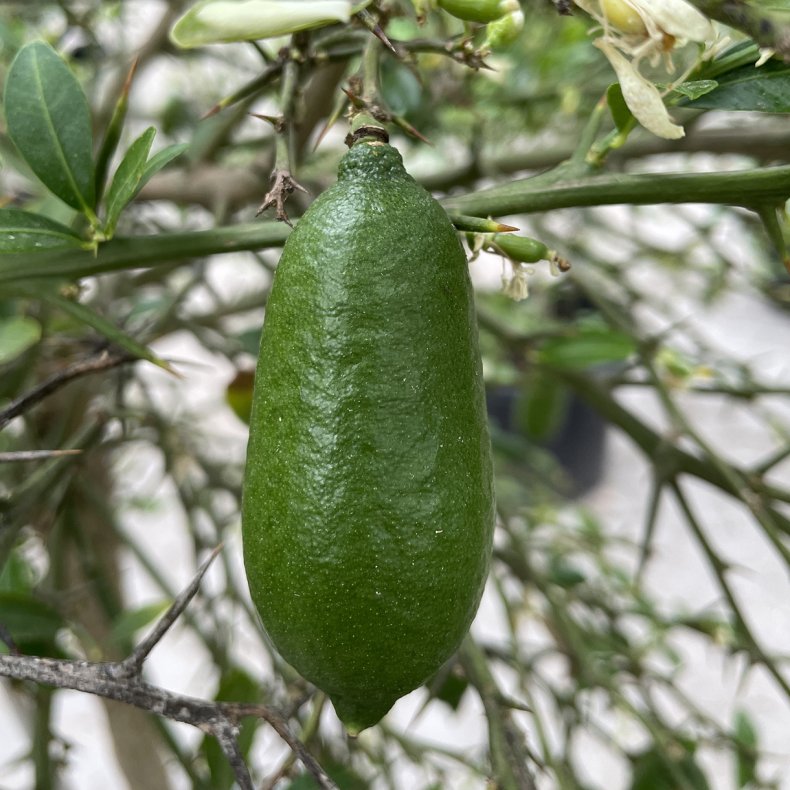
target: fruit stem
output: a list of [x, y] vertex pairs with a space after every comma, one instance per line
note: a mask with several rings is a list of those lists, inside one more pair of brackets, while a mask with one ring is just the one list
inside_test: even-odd
[[346, 139], [346, 144], [350, 147], [362, 141], [368, 141], [389, 142], [389, 135], [382, 122], [378, 120], [366, 110], [362, 110], [353, 117], [350, 126], [350, 131]]

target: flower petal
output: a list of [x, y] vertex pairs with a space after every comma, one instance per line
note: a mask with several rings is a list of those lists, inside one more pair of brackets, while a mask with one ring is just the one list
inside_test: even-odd
[[190, 48], [212, 43], [253, 40], [278, 36], [339, 21], [346, 22], [353, 11], [368, 3], [357, 2], [352, 9], [352, 0], [202, 0], [186, 12], [176, 23], [170, 33], [171, 40], [179, 47]]
[[630, 4], [639, 12], [641, 16], [651, 18], [660, 30], [678, 39], [703, 43], [714, 40], [716, 36], [712, 23], [701, 12], [684, 0], [629, 0]]
[[683, 128], [672, 122], [658, 89], [638, 72], [630, 62], [605, 40], [599, 39], [593, 42], [605, 55], [616, 72], [626, 104], [640, 124], [657, 136], [667, 139], [678, 139], [685, 135]]

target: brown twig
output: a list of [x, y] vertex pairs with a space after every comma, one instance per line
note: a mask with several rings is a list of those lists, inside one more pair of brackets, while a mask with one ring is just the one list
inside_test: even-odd
[[0, 412], [0, 430], [4, 429], [11, 420], [27, 411], [41, 401], [73, 380], [86, 375], [107, 370], [138, 359], [129, 353], [111, 353], [105, 350], [98, 355], [75, 363], [56, 372], [35, 387], [12, 402]]
[[272, 175], [272, 187], [264, 198], [256, 213], [256, 217], [272, 206], [276, 208], [275, 216], [278, 221], [282, 221], [292, 227], [292, 223], [289, 218], [285, 208], [285, 203], [289, 196], [296, 190], [307, 193], [307, 190], [292, 177], [289, 171], [276, 169]]
[[[151, 633], [128, 658], [120, 662], [94, 662], [19, 655], [0, 655], [0, 676], [84, 692], [127, 704], [172, 720], [192, 725], [216, 738], [234, 771], [236, 781], [242, 790], [253, 790], [254, 785], [238, 745], [236, 733], [240, 721], [248, 716], [265, 720], [288, 745], [323, 790], [337, 790], [336, 786], [305, 746], [291, 731], [284, 716], [269, 707], [257, 704], [210, 701], [172, 692], [149, 684], [142, 679], [143, 662], [196, 594], [201, 580], [219, 551], [219, 546], [203, 564], [188, 587], [179, 595]], [[9, 635], [5, 641], [12, 647], [14, 642]]]

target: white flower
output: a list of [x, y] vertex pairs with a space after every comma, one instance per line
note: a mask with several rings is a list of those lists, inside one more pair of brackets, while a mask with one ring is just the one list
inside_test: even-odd
[[[673, 74], [675, 70], [671, 57], [672, 51], [691, 42], [702, 44], [709, 53], [716, 36], [711, 22], [695, 8], [684, 0], [575, 0], [576, 4], [600, 22], [604, 34], [594, 43], [608, 59], [618, 77], [626, 104], [640, 124], [658, 136], [674, 140], [684, 135], [683, 128], [672, 122], [657, 87], [639, 72], [641, 61], [648, 60], [654, 67], [663, 59], [668, 73]], [[676, 78], [676, 82], [682, 82], [688, 72]]]
[[502, 292], [511, 299], [518, 302], [526, 299], [529, 295], [528, 280], [528, 276], [534, 274], [534, 270], [517, 261], [509, 260], [510, 268], [509, 276], [506, 270], [503, 262], [502, 285]]
[[171, 40], [179, 47], [191, 48], [207, 44], [270, 38], [337, 22], [347, 22], [352, 14], [369, 4], [370, 0], [311, 0], [201, 0], [178, 19], [170, 33]]

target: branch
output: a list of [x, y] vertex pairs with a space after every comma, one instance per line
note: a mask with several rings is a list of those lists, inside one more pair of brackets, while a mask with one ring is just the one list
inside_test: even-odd
[[[241, 719], [248, 717], [260, 718], [269, 723], [301, 761], [322, 790], [337, 790], [336, 786], [319, 764], [290, 730], [284, 717], [269, 707], [257, 704], [209, 701], [169, 691], [146, 683], [142, 678], [143, 663], [194, 596], [207, 569], [220, 551], [219, 546], [203, 564], [190, 584], [178, 597], [150, 634], [126, 660], [119, 662], [92, 662], [17, 655], [0, 655], [0, 676], [29, 681], [39, 684], [80, 691], [124, 703], [175, 721], [192, 725], [216, 738], [233, 769], [237, 783], [242, 790], [253, 790], [254, 786], [238, 745], [236, 734]], [[0, 624], [0, 638], [6, 632]]]
[[84, 452], [80, 449], [60, 449], [56, 450], [41, 450], [0, 452], [0, 463], [7, 463], [26, 462], [68, 456], [78, 455]]
[[689, 0], [689, 2], [707, 16], [745, 33], [756, 41], [760, 46], [773, 49], [786, 62], [790, 62], [790, 14], [777, 9], [763, 8], [747, 0]]
[[[98, 356], [75, 363], [56, 372], [44, 381], [12, 402], [0, 412], [0, 430], [6, 427], [11, 420], [27, 411], [53, 393], [72, 381], [86, 375], [111, 369], [132, 361], [136, 361], [137, 357], [128, 353], [114, 354], [104, 351]], [[26, 458], [7, 458], [3, 460], [31, 460], [33, 456], [29, 452]], [[78, 453], [78, 451], [60, 451], [60, 455]], [[48, 451], [48, 457], [52, 456], [56, 451]], [[39, 453], [37, 457], [45, 457]]]
[[446, 200], [444, 204], [447, 209], [480, 216], [512, 214], [545, 211], [560, 208], [622, 204], [638, 205], [696, 203], [722, 204], [749, 208], [764, 203], [783, 203], [790, 194], [790, 165], [728, 172], [645, 174], [611, 174], [563, 179], [563, 165], [557, 169], [541, 175], [523, 179]]
[[0, 295], [4, 282], [16, 282], [41, 278], [73, 279], [129, 269], [137, 269], [227, 252], [236, 252], [282, 246], [292, 229], [278, 222], [253, 222], [221, 228], [173, 233], [160, 233], [129, 238], [117, 237], [99, 246], [97, 253], [78, 249], [57, 249], [31, 253], [11, 253], [0, 258]]
[[485, 654], [469, 635], [460, 649], [459, 657], [469, 682], [476, 688], [484, 707], [489, 729], [489, 744], [491, 764], [496, 782], [496, 786], [502, 790], [535, 790], [535, 783], [528, 766], [529, 756], [524, 734], [519, 730], [512, 718], [511, 709], [505, 702], [502, 694], [491, 672]]

